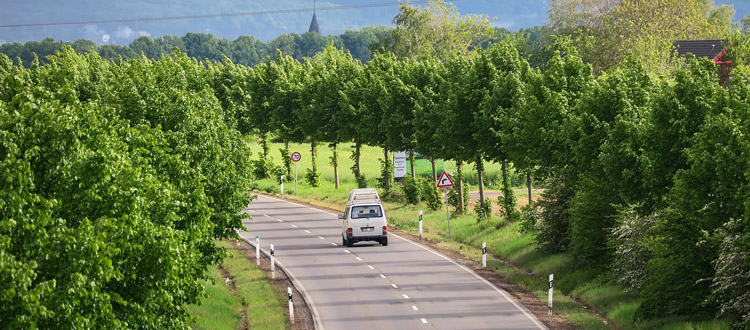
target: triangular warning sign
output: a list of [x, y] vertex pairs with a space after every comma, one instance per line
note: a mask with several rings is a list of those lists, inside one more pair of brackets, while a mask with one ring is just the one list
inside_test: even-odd
[[438, 188], [442, 188], [453, 187], [454, 183], [449, 175], [444, 171], [440, 177], [437, 182], [437, 186]]

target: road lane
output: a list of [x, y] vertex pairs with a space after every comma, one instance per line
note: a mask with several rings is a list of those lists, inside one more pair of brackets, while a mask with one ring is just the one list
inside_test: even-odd
[[269, 244], [274, 244], [276, 258], [303, 287], [310, 304], [314, 306], [321, 326], [328, 330], [358, 327], [369, 329], [540, 329], [545, 327], [509, 296], [466, 269], [434, 251], [390, 233], [389, 246], [385, 247], [367, 242], [358, 243], [350, 248], [342, 247], [341, 222], [334, 214], [270, 197], [259, 196], [246, 211], [255, 219], [244, 222], [250, 232], [240, 232], [242, 237], [254, 243], [256, 234], [261, 237], [261, 249], [268, 250]]

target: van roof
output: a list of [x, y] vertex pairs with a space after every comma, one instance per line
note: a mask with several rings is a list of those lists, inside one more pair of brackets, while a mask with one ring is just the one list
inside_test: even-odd
[[377, 203], [380, 203], [380, 199], [376, 189], [374, 188], [361, 188], [357, 189], [350, 190], [349, 199], [349, 204]]

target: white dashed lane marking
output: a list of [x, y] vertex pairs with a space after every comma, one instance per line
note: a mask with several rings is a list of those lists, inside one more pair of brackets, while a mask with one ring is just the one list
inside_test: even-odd
[[344, 252], [348, 253], [352, 253], [350, 251], [345, 249]]
[[409, 299], [409, 296], [405, 294], [402, 295], [404, 299]]
[[398, 289], [398, 286], [395, 284], [391, 284], [392, 287]]
[[422, 317], [421, 322], [424, 324], [428, 323], [426, 319], [424, 317], [423, 319]]
[[318, 237], [321, 239], [326, 239], [324, 237], [320, 236]]
[[356, 257], [357, 260], [361, 261], [363, 260], [359, 257]]
[[308, 230], [305, 230], [306, 233], [312, 233]]
[[417, 306], [413, 305], [411, 306], [414, 311], [417, 311], [418, 310]]
[[387, 277], [383, 274], [379, 274], [380, 277], [385, 279]]
[[298, 226], [293, 224], [290, 226], [297, 228]]
[[370, 265], [368, 265], [369, 268], [374, 270], [374, 267]]
[[338, 246], [337, 243], [330, 243], [334, 246]]

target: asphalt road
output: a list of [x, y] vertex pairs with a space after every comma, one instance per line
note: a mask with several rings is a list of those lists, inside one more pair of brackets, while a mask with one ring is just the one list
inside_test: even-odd
[[351, 248], [342, 247], [341, 222], [335, 214], [270, 197], [261, 196], [245, 211], [254, 218], [244, 222], [250, 232], [240, 232], [241, 236], [252, 242], [259, 236], [261, 249], [267, 251], [270, 244], [275, 244], [275, 258], [293, 278], [297, 287], [307, 298], [319, 328], [328, 330], [343, 329], [546, 329], [533, 315], [506, 293], [493, 286], [472, 272], [440, 254], [389, 232], [389, 245], [385, 247], [367, 242], [357, 243]]

